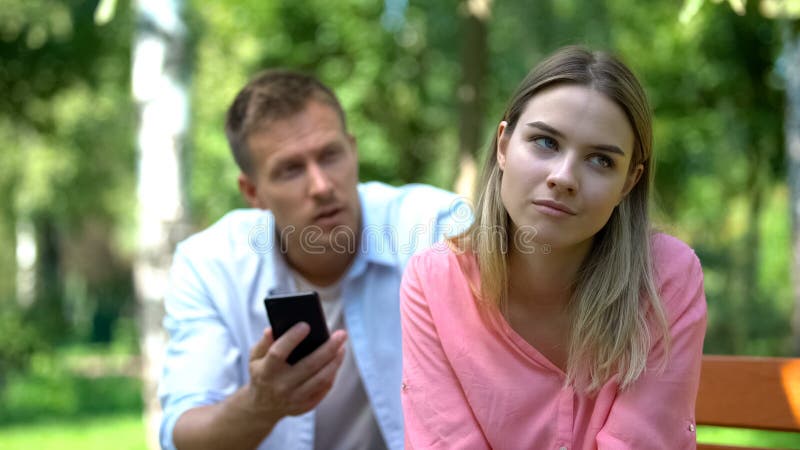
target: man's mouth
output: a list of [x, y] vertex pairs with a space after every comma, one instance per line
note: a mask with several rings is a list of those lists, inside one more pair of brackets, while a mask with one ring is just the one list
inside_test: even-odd
[[342, 207], [336, 206], [338, 207], [329, 207], [324, 209], [314, 216], [314, 221], [324, 220], [335, 216], [344, 210]]

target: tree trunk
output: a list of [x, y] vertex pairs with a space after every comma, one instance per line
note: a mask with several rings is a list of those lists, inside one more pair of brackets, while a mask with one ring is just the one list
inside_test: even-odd
[[34, 217], [33, 228], [36, 256], [34, 267], [34, 294], [32, 307], [26, 312], [27, 316], [33, 318], [41, 336], [43, 336], [48, 344], [54, 345], [62, 340], [68, 333], [68, 324], [64, 312], [64, 297], [61, 248], [61, 234], [52, 217], [47, 214], [39, 214]]
[[[748, 317], [765, 305], [759, 290], [758, 266], [760, 259], [761, 230], [759, 225], [762, 213], [763, 186], [762, 179], [762, 168], [765, 162], [766, 151], [760, 147], [756, 139], [752, 138], [752, 130], [748, 134], [751, 152], [748, 159], [747, 193], [749, 210], [747, 231], [744, 240], [745, 247], [741, 253], [744, 257], [743, 271], [741, 272], [742, 290], [743, 295], [740, 296], [741, 308], [742, 313]], [[738, 333], [743, 339], [737, 343], [736, 353], [745, 352], [749, 353], [753, 350], [747, 350], [747, 342], [752, 342], [754, 324], [748, 321], [742, 321]]]
[[491, 0], [465, 0], [461, 6], [464, 16], [462, 20], [463, 37], [461, 53], [461, 64], [462, 80], [458, 89], [458, 96], [460, 103], [459, 143], [460, 159], [460, 170], [455, 185], [456, 192], [472, 199], [477, 175], [477, 153], [482, 144], [481, 130], [483, 126], [485, 106], [485, 86], [488, 61], [487, 24], [490, 16]]
[[786, 22], [784, 33], [783, 66], [785, 70], [787, 100], [785, 129], [787, 161], [790, 195], [790, 213], [792, 221], [792, 277], [794, 301], [793, 339], [794, 355], [800, 355], [800, 35], [792, 29], [794, 24]]
[[174, 245], [186, 234], [187, 211], [181, 172], [181, 154], [187, 122], [188, 103], [184, 79], [184, 53], [185, 31], [180, 15], [181, 0], [162, 2], [136, 0], [137, 27], [133, 53], [133, 92], [139, 110], [138, 151], [138, 246], [134, 270], [134, 281], [139, 309], [140, 340], [148, 446], [158, 448], [158, 430], [161, 413], [156, 393], [162, 365], [166, 339], [161, 323], [164, 315], [163, 302]]
[[33, 226], [29, 220], [20, 219], [16, 220], [15, 229], [16, 257], [16, 271], [15, 288], [17, 307], [23, 309], [28, 309], [32, 304], [34, 300], [36, 275], [35, 266], [38, 252], [34, 232]]

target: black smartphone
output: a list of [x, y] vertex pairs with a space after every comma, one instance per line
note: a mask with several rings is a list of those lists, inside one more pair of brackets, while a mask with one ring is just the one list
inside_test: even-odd
[[265, 298], [264, 302], [272, 329], [273, 336], [276, 340], [298, 322], [306, 322], [310, 327], [310, 333], [288, 356], [287, 361], [291, 366], [312, 352], [328, 340], [330, 335], [318, 295], [315, 291], [289, 294], [270, 295]]

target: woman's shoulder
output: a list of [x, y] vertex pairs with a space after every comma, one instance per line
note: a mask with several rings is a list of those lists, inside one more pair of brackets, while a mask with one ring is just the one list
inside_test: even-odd
[[652, 258], [654, 271], [659, 294], [666, 308], [671, 321], [689, 310], [695, 311], [698, 316], [704, 314], [705, 308], [705, 300], [702, 269], [700, 261], [695, 252], [690, 246], [681, 240], [665, 233], [655, 233], [651, 239]]
[[459, 267], [459, 263], [463, 260], [468, 260], [466, 253], [455, 248], [453, 244], [448, 241], [444, 241], [436, 243], [429, 247], [415, 254], [409, 262], [409, 265], [413, 265], [420, 269], [439, 272], [452, 270]]
[[682, 271], [690, 267], [700, 266], [700, 262], [695, 252], [688, 244], [676, 237], [662, 232], [655, 232], [651, 238], [651, 247], [652, 257], [656, 270], [660, 272]]
[[457, 244], [447, 241], [435, 244], [416, 254], [410, 259], [407, 269], [413, 271], [418, 279], [423, 282], [431, 282], [443, 287], [450, 283], [462, 283], [465, 279], [472, 280], [478, 276], [477, 263], [475, 257], [471, 252], [457, 248]]

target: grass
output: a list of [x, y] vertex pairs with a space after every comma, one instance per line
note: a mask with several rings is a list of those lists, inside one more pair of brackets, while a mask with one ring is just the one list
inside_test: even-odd
[[707, 426], [697, 426], [697, 439], [698, 443], [704, 443], [724, 445], [755, 446], [759, 446], [769, 448], [775, 448], [796, 450], [800, 450], [800, 433], [779, 432], [754, 430]]
[[140, 413], [127, 413], [71, 419], [63, 418], [37, 422], [33, 424], [20, 424], [0, 427], [0, 448], [9, 450], [22, 449], [53, 450], [103, 450], [111, 448], [118, 450], [146, 450], [145, 433], [145, 424]]

